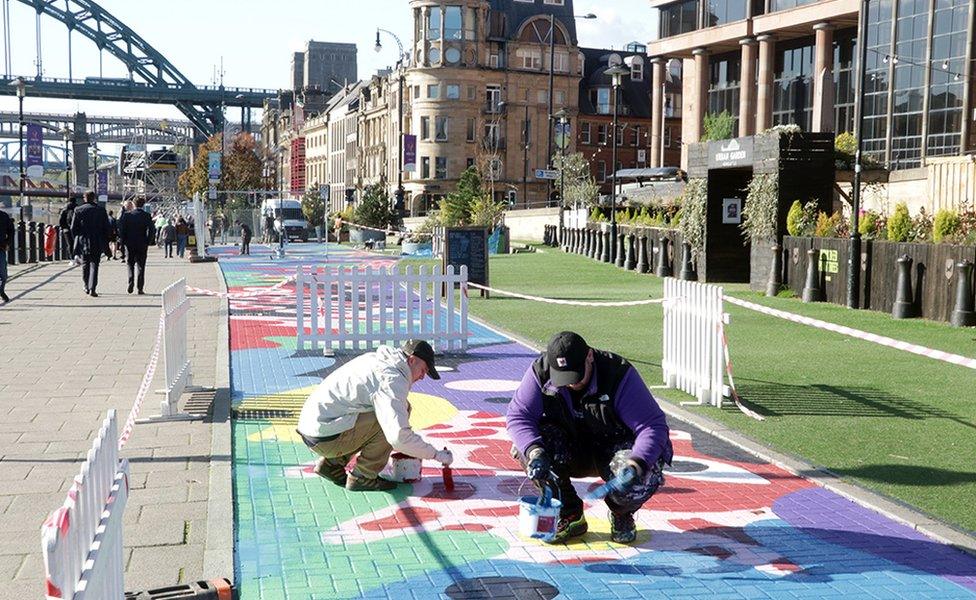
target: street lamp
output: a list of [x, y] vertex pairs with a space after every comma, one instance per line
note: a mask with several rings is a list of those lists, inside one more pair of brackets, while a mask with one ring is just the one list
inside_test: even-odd
[[569, 114], [565, 108], [561, 108], [554, 116], [562, 128], [563, 141], [560, 145], [561, 153], [560, 184], [560, 209], [562, 210], [565, 206], [565, 171], [566, 149], [568, 145], [568, 137], [566, 127], [569, 123]]
[[403, 70], [407, 61], [407, 55], [404, 51], [403, 44], [395, 33], [385, 29], [377, 28], [375, 45], [374, 50], [378, 53], [384, 51], [380, 36], [381, 32], [391, 36], [397, 44], [399, 52], [398, 87], [398, 149], [397, 188], [395, 192], [395, 209], [402, 218], [405, 212], [405, 192], [403, 184], [404, 150], [404, 75]]
[[71, 181], [70, 144], [73, 139], [73, 132], [70, 127], [66, 126], [58, 132], [62, 135], [65, 143], [65, 159], [66, 195], [66, 200], [70, 201], [71, 197]]
[[617, 156], [619, 140], [618, 135], [618, 118], [619, 90], [622, 85], [624, 76], [631, 72], [618, 64], [607, 69], [604, 73], [612, 78], [613, 92], [612, 161], [612, 182], [611, 207], [611, 263], [616, 262], [617, 237], [616, 208], [617, 186]]
[[15, 87], [19, 103], [19, 147], [20, 151], [19, 170], [20, 214], [20, 220], [24, 221], [25, 191], [25, 184], [26, 180], [25, 167], [24, 144], [24, 101], [27, 86], [25, 81], [22, 77], [18, 77], [8, 85]]
[[245, 129], [245, 104], [243, 101], [245, 97], [241, 92], [235, 96], [235, 99], [239, 101], [241, 105], [241, 132], [243, 133]]
[[861, 0], [857, 46], [860, 55], [857, 64], [857, 76], [855, 110], [855, 136], [857, 144], [855, 156], [855, 170], [852, 185], [852, 209], [848, 273], [847, 307], [853, 309], [859, 308], [860, 284], [861, 240], [859, 229], [859, 217], [861, 193], [861, 174], [863, 167], [863, 127], [865, 92], [865, 82], [867, 54], [867, 24], [869, 0]]

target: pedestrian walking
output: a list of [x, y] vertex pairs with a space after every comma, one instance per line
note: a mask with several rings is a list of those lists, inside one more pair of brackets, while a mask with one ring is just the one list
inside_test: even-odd
[[132, 209], [125, 213], [119, 220], [119, 232], [122, 245], [127, 249], [127, 260], [128, 280], [127, 291], [130, 295], [135, 287], [140, 295], [144, 295], [145, 272], [148, 249], [155, 234], [155, 229], [152, 218], [143, 210], [145, 199], [139, 198]]
[[269, 209], [266, 213], [264, 217], [264, 242], [269, 245], [273, 240], [274, 225], [275, 219], [273, 214]]
[[164, 245], [166, 258], [172, 258], [176, 241], [176, 228], [171, 218], [170, 220], [166, 221], [159, 236], [160, 241]]
[[108, 253], [109, 220], [105, 209], [97, 203], [95, 192], [85, 192], [85, 204], [75, 209], [71, 229], [74, 239], [76, 256], [80, 256], [82, 261], [85, 292], [93, 297], [98, 297], [97, 291], [99, 265], [102, 255]]
[[186, 220], [181, 216], [176, 223], [176, 236], [177, 256], [181, 258], [185, 258], [185, 252], [190, 234], [191, 229]]
[[666, 417], [638, 373], [627, 360], [615, 354], [590, 348], [582, 337], [572, 332], [562, 332], [553, 337], [544, 353], [535, 360], [525, 374], [507, 409], [507, 430], [514, 444], [512, 452], [538, 488], [558, 491], [562, 506], [553, 543], [561, 543], [584, 534], [588, 529], [583, 510], [584, 505], [570, 478], [596, 476], [621, 483], [604, 498], [611, 515], [611, 540], [628, 545], [636, 540], [635, 512], [664, 484], [663, 467], [671, 464], [673, 453]]
[[114, 215], [114, 211], [108, 211], [109, 228], [108, 241], [109, 247], [108, 260], [117, 260], [118, 232], [117, 220]]
[[229, 223], [226, 215], [222, 212], [217, 215], [218, 225], [221, 243], [223, 245], [227, 245], [227, 232]]
[[241, 255], [250, 255], [250, 244], [253, 233], [250, 227], [245, 223], [238, 221], [238, 225], [240, 229], [241, 247]]
[[62, 242], [70, 253], [72, 261], [75, 261], [74, 246], [74, 238], [71, 229], [74, 213], [77, 207], [77, 203], [74, 198], [70, 198], [67, 202], [65, 207], [61, 211], [59, 215], [59, 224], [62, 235]]
[[212, 246], [216, 244], [216, 241], [218, 232], [218, 228], [216, 216], [211, 216], [208, 220], [207, 225], [210, 235], [210, 245]]
[[[312, 393], [306, 401], [300, 415], [297, 431], [307, 446], [321, 457], [314, 468], [315, 473], [350, 491], [388, 491], [396, 488], [398, 483], [379, 477], [379, 473], [386, 465], [393, 450], [421, 459], [435, 460], [446, 467], [453, 462], [452, 453], [447, 449], [439, 450], [415, 433], [409, 423], [408, 395], [412, 386], [428, 376], [436, 380], [440, 378], [436, 370], [434, 353], [430, 344], [422, 340], [409, 340], [400, 349], [384, 346], [356, 358], [331, 373]], [[349, 474], [345, 469], [355, 455], [355, 465]]]
[[11, 301], [5, 292], [5, 286], [8, 279], [7, 252], [9, 247], [13, 242], [15, 232], [13, 220], [5, 211], [0, 210], [0, 300], [5, 304]]
[[[169, 222], [168, 218], [164, 215], [162, 210], [160, 210], [155, 222], [156, 231], [161, 234], [163, 230]], [[156, 245], [160, 248], [162, 248], [164, 244], [164, 241], [161, 235], [157, 235]]]

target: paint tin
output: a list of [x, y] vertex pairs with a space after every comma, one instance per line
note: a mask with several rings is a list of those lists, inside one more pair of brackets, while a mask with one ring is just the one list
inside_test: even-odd
[[422, 460], [400, 453], [395, 453], [391, 455], [392, 466], [391, 473], [391, 480], [405, 483], [415, 483], [421, 480], [422, 466]]
[[541, 504], [538, 496], [524, 496], [519, 499], [519, 532], [522, 536], [541, 540], [545, 542], [552, 541], [555, 537], [561, 506], [561, 500], [551, 499], [548, 506]]

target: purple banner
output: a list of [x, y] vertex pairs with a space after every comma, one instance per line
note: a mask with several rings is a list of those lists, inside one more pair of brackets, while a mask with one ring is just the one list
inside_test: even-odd
[[417, 168], [417, 136], [408, 134], [403, 135], [403, 170], [406, 172], [415, 172]]
[[108, 170], [102, 170], [97, 172], [96, 189], [96, 194], [99, 196], [107, 196], [108, 192]]
[[39, 167], [43, 168], [43, 131], [41, 125], [37, 124], [26, 124], [26, 152], [25, 163], [28, 168], [33, 167]]

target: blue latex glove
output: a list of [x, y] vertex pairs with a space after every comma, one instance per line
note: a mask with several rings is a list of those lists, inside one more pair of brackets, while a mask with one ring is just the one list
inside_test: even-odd
[[527, 468], [527, 473], [529, 477], [540, 489], [544, 489], [549, 483], [552, 478], [551, 466], [551, 462], [544, 450], [537, 448], [530, 453]]
[[625, 493], [631, 489], [639, 482], [637, 468], [633, 466], [628, 466], [620, 471], [615, 477], [600, 486], [587, 495], [586, 499], [590, 501], [600, 500], [604, 498], [612, 492]]

